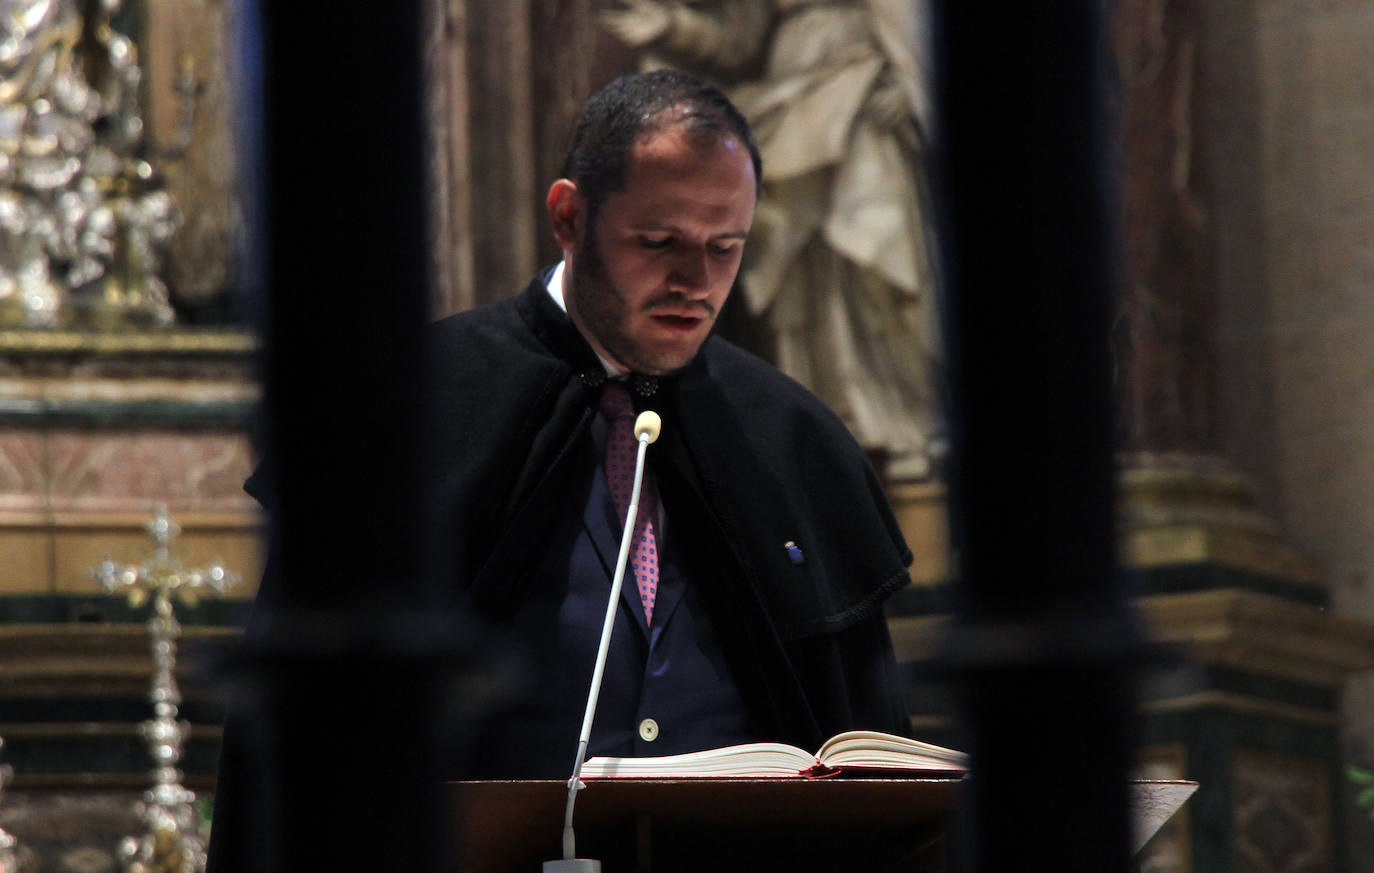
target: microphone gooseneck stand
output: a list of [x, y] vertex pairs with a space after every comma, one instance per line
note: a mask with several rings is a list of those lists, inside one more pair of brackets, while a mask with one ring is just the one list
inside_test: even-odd
[[637, 516], [647, 447], [658, 438], [661, 428], [660, 416], [651, 411], [644, 411], [635, 419], [634, 434], [638, 443], [633, 488], [610, 592], [571, 778], [568, 784], [568, 792], [562, 836], [562, 860], [542, 862], [543, 873], [602, 873], [600, 860], [576, 858], [573, 816], [577, 792], [585, 787], [580, 778], [601, 687], [608, 650]]

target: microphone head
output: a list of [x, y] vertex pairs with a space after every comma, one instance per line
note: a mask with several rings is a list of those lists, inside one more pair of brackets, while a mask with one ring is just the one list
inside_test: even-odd
[[634, 432], [636, 439], [645, 439], [651, 444], [658, 439], [661, 429], [661, 420], [658, 414], [652, 411], [644, 411], [637, 416], [634, 425]]

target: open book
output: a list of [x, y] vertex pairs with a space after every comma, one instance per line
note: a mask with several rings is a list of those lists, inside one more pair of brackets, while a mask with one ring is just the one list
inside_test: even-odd
[[594, 757], [584, 763], [580, 776], [585, 779], [668, 778], [722, 778], [813, 777], [872, 774], [899, 775], [963, 775], [968, 769], [967, 756], [960, 752], [915, 740], [879, 732], [859, 730], [842, 733], [830, 739], [814, 754], [787, 744], [766, 742], [745, 744], [671, 756], [631, 758]]

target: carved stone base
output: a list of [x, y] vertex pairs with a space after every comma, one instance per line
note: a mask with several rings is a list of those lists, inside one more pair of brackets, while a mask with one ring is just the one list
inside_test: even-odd
[[[1122, 459], [1119, 491], [1121, 563], [1138, 595], [1134, 603], [1152, 641], [1174, 659], [1150, 666], [1144, 686], [1140, 733], [1144, 763], [1157, 769], [1165, 751], [1173, 776], [1198, 780], [1202, 788], [1180, 813], [1183, 817], [1160, 847], [1147, 846], [1141, 860], [1142, 870], [1173, 871], [1251, 870], [1278, 873], [1339, 873], [1343, 868], [1339, 798], [1343, 776], [1339, 740], [1341, 687], [1352, 674], [1374, 668], [1374, 623], [1330, 612], [1325, 579], [1317, 563], [1287, 543], [1278, 527], [1258, 509], [1253, 484], [1218, 458], [1187, 455], [1135, 455]], [[915, 574], [920, 581], [896, 600], [890, 623], [899, 661], [918, 665], [938, 658], [944, 623], [929, 566]], [[916, 729], [921, 737], [956, 746], [961, 742], [944, 689], [919, 684], [912, 694]], [[900, 518], [913, 541], [934, 527], [938, 496], [932, 489]]]
[[[1147, 590], [1158, 590], [1156, 584], [1185, 584], [1192, 589], [1238, 584], [1316, 604], [1326, 604], [1328, 590], [1317, 562], [1286, 543], [1276, 524], [1258, 509], [1255, 484], [1215, 456], [1175, 454], [1163, 455], [1135, 454], [1122, 458], [1119, 486], [1120, 547], [1123, 566], [1143, 572]], [[1180, 577], [1176, 571], [1166, 576], [1154, 572], [1186, 567], [1198, 568], [1206, 578]]]
[[[258, 392], [251, 378], [252, 337], [227, 331], [179, 329], [105, 334], [53, 331], [0, 331], [0, 734], [7, 742], [1, 762], [14, 765], [14, 794], [7, 795], [5, 810], [24, 792], [143, 791], [151, 786], [153, 761], [137, 726], [153, 715], [147, 696], [152, 671], [145, 609], [133, 610], [124, 598], [105, 594], [92, 571], [106, 558], [137, 565], [150, 556], [147, 526], [156, 503], [164, 503], [184, 531], [172, 549], [191, 566], [221, 562], [249, 583], [235, 590], [231, 600], [206, 599], [177, 613], [187, 627], [182, 651], [186, 667], [193, 666], [198, 645], [237, 634], [260, 573], [262, 516], [241, 487], [253, 464], [249, 432]], [[180, 715], [193, 725], [183, 764], [188, 786], [199, 789], [213, 783], [222, 707], [202, 686], [183, 680], [186, 699]]]
[[[164, 503], [184, 528], [182, 544], [193, 560], [221, 560], [253, 583], [236, 592], [239, 598], [251, 597], [259, 572], [261, 515], [241, 486], [254, 465], [248, 433], [258, 393], [250, 378], [251, 337], [230, 332], [181, 330], [143, 333], [99, 334], [0, 330], [0, 552], [7, 556], [0, 577], [0, 597], [99, 594], [99, 588], [87, 571], [106, 556], [127, 561], [146, 552], [145, 525], [156, 502]], [[23, 618], [6, 614], [0, 600], [0, 622]]]

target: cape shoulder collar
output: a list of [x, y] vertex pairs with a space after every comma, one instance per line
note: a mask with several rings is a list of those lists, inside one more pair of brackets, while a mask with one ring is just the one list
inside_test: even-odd
[[585, 378], [592, 378], [594, 373], [604, 380], [604, 369], [595, 353], [568, 316], [549, 296], [545, 283], [544, 273], [533, 279], [515, 300], [516, 310], [530, 331], [552, 356], [564, 362]]

